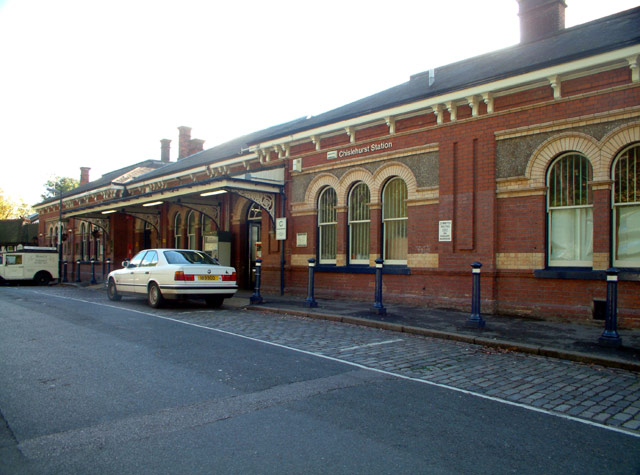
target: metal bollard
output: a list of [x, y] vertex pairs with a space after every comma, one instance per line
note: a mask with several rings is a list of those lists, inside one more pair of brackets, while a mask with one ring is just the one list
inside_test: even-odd
[[75, 282], [81, 282], [80, 273], [80, 268], [81, 262], [82, 261], [78, 260], [76, 262], [76, 278]]
[[107, 258], [106, 261], [107, 269], [106, 274], [108, 275], [111, 271], [111, 262], [110, 258]]
[[598, 343], [603, 346], [613, 347], [616, 348], [621, 346], [622, 341], [617, 331], [617, 293], [618, 277], [619, 271], [615, 268], [610, 268], [606, 270], [607, 282], [606, 309], [605, 328], [602, 334], [598, 339]]
[[262, 260], [260, 258], [256, 258], [256, 266], [255, 283], [254, 294], [250, 298], [250, 304], [259, 304], [263, 302], [263, 299], [260, 294], [260, 290], [261, 268], [261, 264]]
[[90, 284], [97, 284], [97, 281], [95, 275], [95, 260], [93, 259], [91, 259], [91, 267], [92, 277], [90, 281]]
[[68, 262], [65, 260], [63, 263], [63, 278], [62, 282], [64, 282], [64, 283], [68, 282], [68, 273], [67, 275], [68, 267]]
[[375, 300], [374, 304], [371, 311], [380, 315], [386, 315], [386, 309], [382, 303], [382, 279], [383, 263], [383, 259], [377, 258], [375, 261], [376, 265], [375, 284]]
[[465, 325], [466, 327], [484, 328], [486, 323], [481, 314], [481, 282], [480, 280], [482, 263], [478, 262], [475, 262], [471, 264], [472, 270], [472, 307], [471, 314]]
[[308, 261], [309, 272], [308, 277], [308, 294], [306, 299], [304, 303], [304, 307], [312, 308], [318, 306], [318, 305], [314, 298], [314, 282], [315, 262], [316, 262], [314, 258], [309, 258]]

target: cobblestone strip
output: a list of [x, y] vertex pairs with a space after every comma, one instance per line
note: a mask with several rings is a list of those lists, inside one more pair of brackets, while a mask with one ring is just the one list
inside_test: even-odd
[[184, 316], [184, 320], [207, 327], [219, 329], [359, 364], [364, 366], [453, 387], [525, 405], [613, 426], [640, 433], [640, 378], [636, 373], [538, 356], [487, 348], [476, 345], [405, 334], [399, 334], [388, 331], [304, 318], [243, 311], [239, 319], [237, 312], [226, 311], [213, 314], [206, 312]]
[[[640, 435], [640, 376], [633, 372], [490, 348], [455, 341], [443, 340], [340, 323], [272, 313], [253, 312], [239, 309], [206, 310], [202, 308], [152, 310], [142, 304], [122, 301], [116, 305], [186, 322], [266, 341], [358, 364], [367, 367], [469, 391], [499, 399], [620, 428]], [[105, 303], [104, 295], [94, 296], [84, 290], [83, 299]]]

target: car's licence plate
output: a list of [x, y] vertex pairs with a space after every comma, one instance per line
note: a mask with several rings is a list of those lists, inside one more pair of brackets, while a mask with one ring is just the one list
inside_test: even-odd
[[219, 280], [220, 278], [220, 276], [216, 275], [198, 275], [198, 280]]

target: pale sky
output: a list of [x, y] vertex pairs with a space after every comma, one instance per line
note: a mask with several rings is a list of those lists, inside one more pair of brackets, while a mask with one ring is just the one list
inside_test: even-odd
[[[520, 38], [517, 0], [392, 0], [326, 0], [318, 3], [299, 0], [244, 1], [172, 0], [0, 0], [0, 186], [11, 199], [38, 203], [46, 181], [53, 176], [80, 177], [80, 166], [91, 167], [90, 179], [98, 179], [102, 174], [147, 159], [160, 159], [160, 138], [171, 138], [172, 160], [177, 158], [179, 125], [192, 126], [192, 138], [205, 139], [205, 149], [239, 136], [306, 115], [314, 115], [380, 91], [408, 80], [411, 74], [516, 44]], [[638, 0], [567, 0], [566, 27], [572, 26], [637, 6]]]

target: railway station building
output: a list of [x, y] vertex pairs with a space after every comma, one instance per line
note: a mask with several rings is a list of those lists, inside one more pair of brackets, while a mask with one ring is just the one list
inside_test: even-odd
[[471, 263], [481, 262], [483, 312], [590, 321], [604, 317], [607, 268], [619, 269], [618, 316], [620, 326], [640, 326], [640, 7], [570, 28], [564, 28], [564, 0], [520, 0], [521, 41], [517, 45], [415, 74], [405, 83], [322, 114], [281, 124], [205, 149], [202, 140], [192, 139], [190, 127], [179, 127], [179, 159], [169, 161], [169, 140], [161, 141], [160, 159], [143, 161], [91, 181], [85, 168], [79, 188], [35, 206], [40, 215], [39, 244], [61, 246], [68, 262], [110, 259], [115, 264], [147, 247], [180, 247], [205, 250], [237, 269], [240, 287], [252, 289], [256, 258], [262, 259], [262, 290], [306, 296], [309, 259], [315, 259], [315, 292], [318, 297], [373, 300], [375, 259], [383, 259], [383, 293], [385, 301], [468, 310], [471, 302]]

